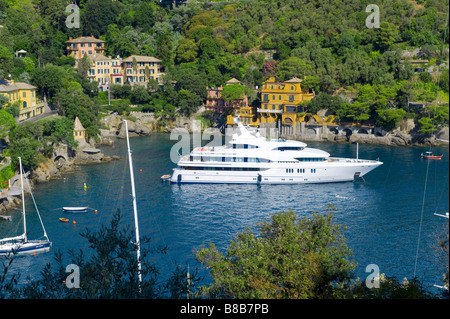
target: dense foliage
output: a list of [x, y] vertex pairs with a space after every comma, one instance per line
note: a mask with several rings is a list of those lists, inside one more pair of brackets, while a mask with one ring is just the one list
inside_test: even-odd
[[260, 232], [256, 234], [248, 227], [231, 242], [223, 253], [213, 244], [197, 252], [197, 258], [210, 271], [213, 281], [210, 285], [201, 287], [200, 296], [212, 298], [265, 299], [366, 299], [414, 299], [437, 298], [437, 296], [428, 293], [417, 279], [399, 281], [381, 274], [379, 280], [379, 287], [369, 289], [365, 283], [354, 279], [353, 271], [356, 265], [350, 259], [352, 254], [346, 244], [344, 233], [345, 229], [333, 221], [333, 215], [329, 213], [335, 208], [331, 204], [326, 215], [315, 213], [310, 217], [299, 217], [292, 211], [273, 214], [269, 220], [258, 223], [257, 228]]
[[[99, 132], [99, 103], [106, 104], [105, 98], [98, 92], [97, 83], [88, 81], [85, 70], [77, 72], [73, 69], [74, 59], [65, 55], [65, 43], [69, 38], [92, 35], [105, 41], [106, 55], [126, 57], [135, 54], [155, 56], [163, 61], [165, 77], [163, 87], [152, 81], [146, 90], [125, 85], [111, 87], [113, 101], [108, 111], [127, 112], [130, 104], [138, 104], [141, 110], [155, 112], [164, 121], [173, 120], [178, 114], [189, 115], [196, 111], [206, 98], [206, 87], [222, 85], [231, 78], [236, 78], [252, 91], [271, 75], [284, 80], [294, 76], [304, 77], [303, 86], [315, 90], [318, 97], [304, 105], [311, 114], [325, 108], [340, 122], [370, 123], [392, 131], [403, 118], [414, 118], [423, 134], [432, 132], [440, 125], [448, 125], [448, 105], [437, 102], [449, 103], [448, 70], [441, 62], [448, 60], [448, 0], [409, 0], [379, 1], [380, 28], [368, 28], [365, 22], [369, 14], [365, 10], [370, 1], [277, 0], [258, 0], [229, 2], [215, 1], [206, 3], [194, 1], [172, 7], [173, 1], [111, 0], [80, 0], [76, 2], [80, 9], [80, 28], [66, 27], [66, 6], [74, 1], [66, 0], [0, 0], [0, 78], [10, 76], [16, 80], [30, 82], [38, 87], [39, 97], [57, 106], [60, 114], [71, 119], [78, 114], [89, 136], [94, 138]], [[417, 73], [409, 59], [427, 59], [426, 72]], [[410, 101], [430, 104], [423, 108], [409, 108]], [[17, 58], [14, 53], [22, 48], [28, 52], [26, 58]], [[7, 105], [10, 113], [15, 114], [18, 110], [2, 99], [0, 104]], [[258, 99], [257, 94], [251, 94], [251, 99]], [[410, 58], [404, 56], [404, 52], [410, 52]]]

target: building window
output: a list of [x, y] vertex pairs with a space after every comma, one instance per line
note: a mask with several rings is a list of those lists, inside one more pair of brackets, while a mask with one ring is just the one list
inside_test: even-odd
[[26, 108], [27, 106], [27, 104], [25, 100], [23, 103], [23, 108]]
[[268, 94], [264, 94], [263, 96], [263, 100], [264, 102], [268, 102]]
[[26, 92], [23, 92], [23, 97], [26, 97]]
[[294, 86], [291, 86], [291, 90], [294, 90]]

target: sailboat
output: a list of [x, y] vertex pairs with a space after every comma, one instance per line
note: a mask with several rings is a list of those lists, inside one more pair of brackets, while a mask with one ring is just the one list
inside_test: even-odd
[[135, 227], [136, 246], [137, 262], [138, 270], [139, 290], [141, 293], [142, 273], [141, 264], [140, 245], [139, 226], [137, 210], [137, 205], [135, 187], [133, 167], [132, 154], [130, 146], [129, 136], [128, 129], [128, 124], [126, 120], [124, 120], [125, 126], [127, 145], [128, 158], [129, 162], [129, 167], [131, 186], [133, 203], [133, 207]]
[[[21, 186], [22, 203], [23, 225], [24, 231], [21, 235], [14, 237], [0, 239], [0, 255], [21, 254], [32, 254], [40, 252], [48, 252], [50, 249], [52, 243], [50, 242], [35, 202], [34, 197], [32, 193], [31, 194], [39, 218], [43, 229], [44, 235], [43, 234], [44, 239], [40, 240], [28, 240], [27, 236], [25, 203], [24, 190], [23, 171], [21, 157], [19, 157], [20, 168]], [[29, 191], [31, 192], [31, 186]]]

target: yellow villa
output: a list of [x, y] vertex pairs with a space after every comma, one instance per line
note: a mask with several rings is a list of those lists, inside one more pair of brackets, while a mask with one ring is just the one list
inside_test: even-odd
[[31, 118], [44, 113], [44, 103], [36, 98], [36, 87], [32, 85], [22, 82], [18, 82], [3, 80], [2, 82], [0, 79], [0, 93], [8, 98], [8, 103], [11, 104], [18, 102], [20, 112], [18, 120], [21, 121]]
[[257, 109], [261, 123], [273, 123], [280, 119], [284, 125], [295, 125], [297, 121], [297, 114], [299, 111], [298, 106], [301, 102], [311, 100], [314, 96], [314, 92], [310, 93], [302, 89], [301, 84], [302, 80], [296, 77], [284, 82], [278, 81], [275, 77], [271, 77], [263, 83], [261, 90], [261, 107]]
[[[302, 80], [296, 77], [284, 82], [278, 80], [274, 77], [270, 77], [267, 81], [263, 82], [260, 92], [261, 99], [260, 106], [256, 108], [248, 107], [242, 107], [236, 112], [240, 117], [243, 124], [247, 124], [251, 126], [258, 126], [264, 123], [275, 123], [278, 121], [285, 125], [295, 125], [297, 122], [297, 114], [303, 110], [299, 109], [300, 102], [311, 100], [315, 96], [314, 92], [309, 92], [303, 89], [301, 85]], [[233, 119], [234, 115], [227, 116], [227, 125], [234, 125]]]

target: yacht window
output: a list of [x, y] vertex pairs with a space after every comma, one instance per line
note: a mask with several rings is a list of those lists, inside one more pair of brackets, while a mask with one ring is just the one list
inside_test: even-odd
[[326, 159], [324, 158], [295, 158], [299, 161], [306, 162], [318, 162], [323, 161]]
[[285, 151], [299, 151], [304, 149], [301, 147], [284, 146], [283, 147], [279, 147], [274, 149], [274, 150]]

